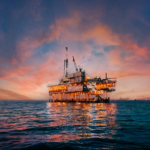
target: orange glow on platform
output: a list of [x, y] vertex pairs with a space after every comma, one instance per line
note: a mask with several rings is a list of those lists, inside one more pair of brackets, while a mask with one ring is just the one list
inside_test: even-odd
[[49, 87], [49, 91], [53, 92], [58, 91], [63, 91], [67, 89], [66, 85], [59, 85], [55, 86]]
[[106, 83], [100, 84], [96, 84], [96, 88], [97, 90], [101, 90], [103, 88], [108, 88], [116, 86], [115, 85], [114, 81], [113, 83]]

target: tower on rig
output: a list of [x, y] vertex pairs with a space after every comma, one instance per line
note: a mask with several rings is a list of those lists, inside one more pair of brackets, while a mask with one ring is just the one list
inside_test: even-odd
[[[93, 78], [89, 78], [86, 74], [86, 72], [82, 70], [83, 69], [77, 67], [74, 56], [73, 55], [73, 60], [76, 72], [71, 74], [68, 73], [68, 49], [66, 46], [66, 58], [64, 61], [64, 77], [61, 79], [59, 84], [57, 85], [48, 85], [49, 89], [50, 101], [57, 102], [96, 102], [94, 103], [103, 102], [109, 102], [109, 97], [107, 97], [107, 92], [110, 92], [115, 91], [116, 78], [107, 78], [107, 72], [105, 75], [105, 79], [101, 79], [100, 77]], [[104, 98], [100, 97], [105, 94]]]

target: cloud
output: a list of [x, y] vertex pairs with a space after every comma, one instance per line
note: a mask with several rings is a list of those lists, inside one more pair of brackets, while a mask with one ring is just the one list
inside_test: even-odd
[[[3, 75], [2, 79], [7, 81], [10, 84], [17, 85], [18, 91], [23, 92], [31, 92], [31, 93], [41, 86], [46, 83], [48, 84], [51, 80], [51, 82], [59, 79], [63, 74], [62, 75], [63, 70], [58, 68], [61, 67], [61, 62], [55, 58], [54, 57], [53, 53], [50, 53], [50, 55], [46, 56], [44, 60], [44, 62], [39, 65], [37, 65], [34, 69], [33, 66], [23, 67], [17, 68], [15, 71], [15, 69], [9, 73], [8, 73], [10, 70], [6, 70], [4, 71], [5, 75]], [[7, 72], [5, 71], [9, 71]]]
[[47, 32], [45, 34], [45, 32], [41, 30], [37, 33], [36, 32], [36, 36], [29, 36], [25, 37], [20, 41], [18, 42], [16, 51], [17, 53], [18, 58], [23, 62], [27, 60], [29, 58], [36, 53], [37, 53], [37, 50], [34, 49], [46, 42], [48, 43], [53, 41], [59, 38], [57, 37], [59, 36], [57, 30], [53, 30], [53, 26], [50, 26]]
[[[46, 33], [43, 30], [39, 30], [36, 36], [28, 36], [19, 41], [17, 45], [17, 57], [21, 59], [22, 64], [14, 69], [8, 71], [5, 70], [5, 77], [6, 78], [23, 75], [25, 79], [22, 79], [18, 82], [22, 81], [26, 86], [34, 85], [39, 86], [48, 81], [49, 80], [48, 73], [54, 80], [53, 76], [61, 72], [54, 69], [62, 66], [63, 62], [55, 63], [59, 61], [55, 57], [54, 59], [50, 58], [48, 61], [48, 57], [36, 67], [36, 70], [33, 69], [32, 63], [35, 63], [31, 60], [30, 66], [24, 66], [28, 59], [34, 56], [37, 52], [36, 48], [46, 43], [50, 43], [55, 40], [59, 43], [59, 47], [69, 43], [76, 43], [72, 45], [79, 45], [75, 48], [70, 46], [73, 50], [69, 50], [69, 56], [73, 55], [78, 56], [77, 61], [84, 63], [86, 68], [87, 61], [81, 60], [83, 56], [86, 56], [86, 59], [92, 59], [95, 67], [91, 69], [96, 70], [101, 63], [101, 59], [95, 57], [92, 52], [100, 53], [107, 59], [102, 61], [109, 66], [102, 70], [109, 72], [114, 76], [119, 77], [126, 77], [139, 75], [143, 75], [147, 74], [145, 64], [145, 60], [149, 60], [147, 47], [139, 47], [135, 41], [134, 41], [130, 35], [126, 35], [118, 34], [112, 31], [110, 27], [101, 23], [94, 24], [92, 27], [82, 21], [84, 18], [78, 13], [74, 13], [72, 17], [66, 18], [56, 19], [55, 24], [50, 25]], [[145, 66], [142, 72], [139, 73], [136, 67], [139, 62], [142, 70], [142, 66]], [[105, 51], [105, 47], [110, 46], [115, 47], [110, 51]], [[17, 59], [13, 58], [12, 63], [14, 65], [17, 63]], [[62, 53], [59, 49], [54, 53]], [[99, 48], [95, 49], [94, 46], [99, 46]], [[30, 75], [26, 74], [30, 71]], [[118, 65], [115, 70], [115, 65]], [[98, 71], [97, 74], [98, 74], [102, 71]], [[114, 69], [108, 69], [112, 67]], [[79, 47], [82, 49], [77, 49]], [[51, 68], [50, 70], [47, 68]]]
[[0, 100], [10, 99], [11, 100], [30, 100], [32, 99], [28, 97], [14, 92], [8, 90], [0, 89]]
[[[140, 45], [134, 38], [132, 34], [126, 33], [121, 33], [117, 32], [109, 25], [100, 20], [103, 13], [96, 15], [95, 19], [93, 15], [89, 16], [84, 15], [80, 12], [73, 11], [72, 16], [69, 16], [55, 19], [55, 22], [49, 24], [45, 29], [41, 27], [33, 31], [29, 34], [24, 36], [15, 42], [15, 49], [12, 50], [11, 54], [14, 54], [8, 62], [9, 63], [4, 63], [2, 59], [0, 68], [1, 70], [0, 74], [0, 78], [12, 84], [17, 85], [18, 90], [26, 92], [28, 91], [32, 92], [44, 84], [48, 83], [50, 81], [54, 81], [59, 79], [63, 71], [63, 59], [64, 53], [63, 49], [67, 46], [69, 46], [69, 59], [74, 55], [78, 64], [84, 65], [84, 69], [89, 72], [94, 76], [98, 76], [108, 71], [109, 76], [121, 78], [125, 78], [135, 76], [150, 76], [149, 66], [150, 62], [150, 56], [149, 47], [144, 45]], [[45, 45], [50, 47], [51, 49], [48, 49], [45, 53]], [[34, 16], [35, 12], [33, 8], [32, 15]], [[49, 45], [53, 45], [53, 48], [51, 48]], [[93, 19], [91, 24], [91, 20], [88, 19]], [[99, 19], [98, 21], [97, 16]]]
[[11, 68], [10, 66], [4, 67], [6, 66], [1, 67], [0, 78], [0, 79], [7, 80], [10, 78], [19, 76], [23, 76], [22, 75], [27, 73], [32, 70], [32, 66], [22, 66], [20, 65], [16, 67], [12, 66]]
[[[145, 46], [139, 46], [137, 42], [133, 39], [131, 35], [127, 34], [128, 35], [122, 34], [118, 34], [112, 31], [109, 27], [109, 26], [101, 24], [97, 24], [91, 28], [88, 28], [88, 30], [84, 30], [86, 29], [86, 26], [82, 33], [82, 31], [74, 32], [77, 26], [76, 27], [72, 26], [70, 30], [68, 26], [72, 25], [71, 24], [71, 19], [70, 21], [65, 19], [63, 22], [63, 18], [60, 22], [58, 20], [57, 22], [57, 26], [61, 36], [62, 36], [62, 41], [65, 43], [66, 41], [78, 43], [76, 44], [80, 45], [82, 41], [82, 46], [83, 50], [81, 51], [74, 51], [74, 53], [78, 53], [79, 57], [82, 58], [79, 56], [85, 56], [85, 55], [90, 57], [90, 59], [95, 59], [95, 61], [93, 61], [94, 66], [98, 68], [97, 64], [101, 65], [101, 60], [99, 56], [99, 60], [94, 56], [92, 56], [92, 52], [103, 55], [106, 59], [103, 63], [106, 67], [108, 72], [112, 72], [114, 70], [113, 74], [117, 73], [115, 76], [120, 77], [125, 77], [146, 75], [149, 76], [150, 72], [148, 68], [149, 66], [150, 60], [149, 62], [150, 55], [149, 48]], [[110, 46], [115, 47], [110, 51], [105, 51], [105, 47], [107, 47]], [[80, 17], [77, 17], [77, 24], [80, 25], [80, 21], [81, 21]], [[96, 46], [100, 46], [99, 47], [98, 49], [93, 48]], [[75, 17], [74, 20], [73, 24], [75, 24], [76, 26], [75, 19], [76, 21]], [[85, 47], [89, 47], [88, 49], [84, 50]], [[91, 44], [87, 43], [92, 40]], [[61, 42], [61, 37], [60, 40]]]

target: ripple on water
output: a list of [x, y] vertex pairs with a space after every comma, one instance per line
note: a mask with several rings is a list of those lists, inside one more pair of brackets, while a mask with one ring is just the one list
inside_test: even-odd
[[150, 101], [142, 103], [141, 101], [137, 101], [135, 106], [135, 102], [125, 101], [120, 102], [116, 101], [107, 104], [103, 103], [96, 104], [84, 103], [51, 103], [43, 101], [30, 101], [26, 102], [24, 101], [20, 102], [15, 101], [11, 102], [7, 101], [0, 101], [0, 122], [0, 149], [56, 149], [60, 148], [65, 149], [106, 149], [145, 149], [150, 148], [149, 140], [150, 138], [150, 125], [149, 127], [150, 120], [149, 115], [150, 105]]

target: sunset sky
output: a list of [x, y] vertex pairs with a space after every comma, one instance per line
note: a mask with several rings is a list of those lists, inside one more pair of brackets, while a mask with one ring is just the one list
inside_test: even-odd
[[69, 50], [69, 72], [72, 73], [75, 69], [72, 60], [72, 56], [74, 56], [78, 65], [82, 66], [89, 76], [94, 77], [99, 76], [103, 78], [105, 77], [105, 72], [107, 72], [109, 77], [117, 77], [116, 91], [109, 94], [111, 99], [150, 99], [150, 0], [23, 0], [1, 0], [0, 3], [0, 100], [44, 100], [49, 99], [47, 84], [58, 83], [59, 79], [63, 76], [63, 61], [65, 58], [65, 47], [67, 46]]

